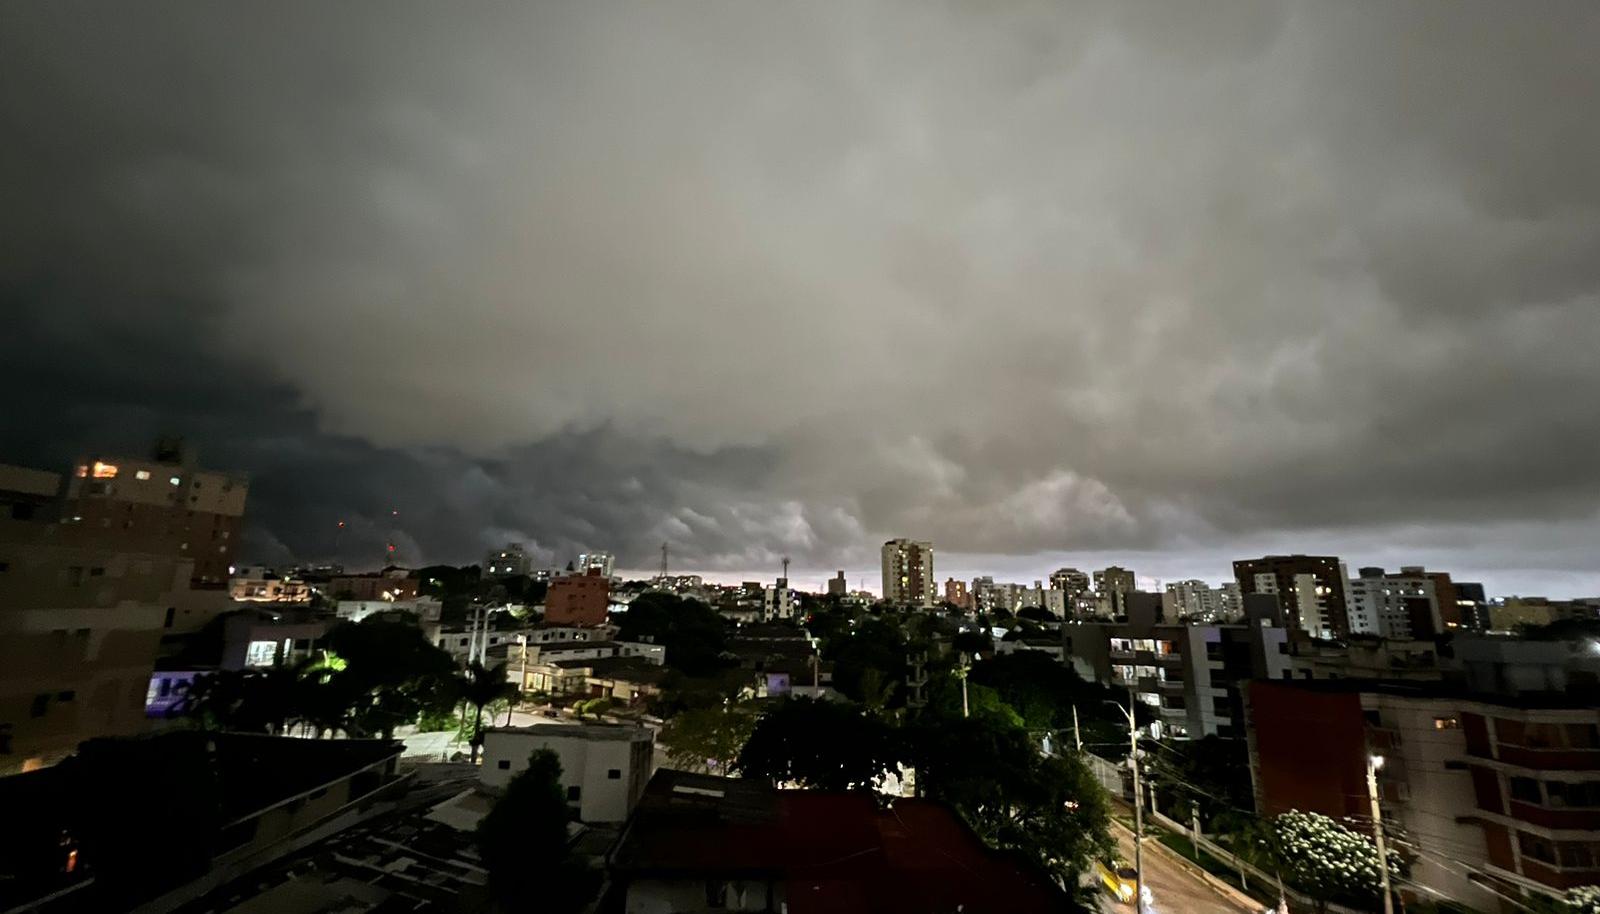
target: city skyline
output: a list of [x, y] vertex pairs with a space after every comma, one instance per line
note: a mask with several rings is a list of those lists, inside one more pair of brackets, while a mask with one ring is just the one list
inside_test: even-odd
[[157, 433], [185, 435], [205, 464], [251, 477], [240, 561], [379, 563], [472, 562], [513, 540], [553, 557], [604, 548], [646, 573], [666, 540], [683, 570], [766, 581], [790, 555], [796, 580], [863, 568], [891, 536], [933, 541], [936, 578], [982, 574], [1032, 582], [1058, 566], [1129, 565], [1143, 578], [1225, 580], [1232, 559], [1278, 552], [1334, 553], [1357, 565], [1440, 567], [1501, 593], [1583, 596], [1600, 592], [1593, 543], [1600, 542], [1600, 409], [1588, 368], [1600, 339], [1600, 187], [1587, 152], [1600, 144], [1600, 124], [1577, 115], [1600, 82], [1600, 14], [1590, 5], [1409, 4], [1350, 11], [1310, 3], [1216, 5], [1149, 15], [1125, 4], [972, 12], [918, 4], [773, 10], [722, 6], [396, 10], [376, 26], [365, 10], [188, 9], [181, 25], [131, 9], [15, 4], [0, 11], [0, 117], [20, 139], [0, 149], [1, 292], [11, 349], [0, 376], [17, 397], [0, 427], [0, 461], [63, 472], [84, 452], [140, 454]]

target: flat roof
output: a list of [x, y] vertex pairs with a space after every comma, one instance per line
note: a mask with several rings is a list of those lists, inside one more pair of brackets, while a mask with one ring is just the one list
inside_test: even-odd
[[621, 724], [596, 723], [592, 724], [536, 724], [524, 727], [487, 727], [484, 733], [550, 738], [582, 739], [592, 741], [630, 741], [642, 738], [649, 739], [653, 737], [647, 728]]

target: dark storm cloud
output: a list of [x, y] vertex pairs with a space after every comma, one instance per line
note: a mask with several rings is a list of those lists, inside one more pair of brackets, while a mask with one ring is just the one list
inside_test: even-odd
[[0, 10], [0, 294], [21, 351], [4, 368], [8, 390], [28, 390], [2, 427], [14, 460], [182, 428], [214, 462], [253, 471], [253, 541], [262, 557], [368, 556], [392, 538], [414, 558], [461, 560], [513, 537], [560, 562], [575, 548], [616, 548], [627, 564], [648, 568], [665, 540], [685, 567], [756, 571], [791, 553], [804, 567], [867, 565], [884, 535], [925, 535], [950, 552], [1022, 557], [1065, 550], [1143, 555], [1153, 567], [1191, 567], [1195, 557], [1326, 544], [1358, 560], [1415, 554], [1499, 576], [1592, 569], [1592, 556], [1564, 545], [1600, 534], [1600, 403], [1591, 367], [1600, 336], [1600, 122], [1586, 114], [1600, 88], [1600, 12], [1586, 4], [1127, 4], [1062, 4], [298, 6], [12, 4]]

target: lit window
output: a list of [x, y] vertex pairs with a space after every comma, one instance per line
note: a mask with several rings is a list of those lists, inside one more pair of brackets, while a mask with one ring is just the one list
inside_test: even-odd
[[265, 668], [272, 667], [276, 661], [278, 642], [274, 640], [250, 641], [247, 647], [245, 666], [249, 668]]
[[1460, 725], [1458, 718], [1452, 717], [1442, 717], [1434, 719], [1434, 725], [1436, 730], [1443, 730], [1458, 729]]
[[92, 466], [92, 476], [95, 478], [115, 478], [118, 473], [118, 466], [97, 461]]
[[138, 470], [135, 474], [135, 479], [142, 481], [149, 480], [151, 476], [150, 472], [146, 470]]
[[169, 478], [169, 483], [173, 486], [177, 486], [181, 484], [181, 478], [177, 476], [173, 476]]

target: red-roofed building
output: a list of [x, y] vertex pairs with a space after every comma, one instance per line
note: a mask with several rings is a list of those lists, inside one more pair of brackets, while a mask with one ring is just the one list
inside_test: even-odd
[[947, 807], [929, 800], [899, 799], [883, 805], [870, 794], [777, 790], [764, 781], [723, 778], [661, 768], [651, 780], [610, 859], [613, 905], [627, 911], [787, 911], [791, 914], [894, 914], [940, 910], [1018, 914], [1067, 910], [1067, 898], [1044, 873], [1028, 870], [993, 852]]

